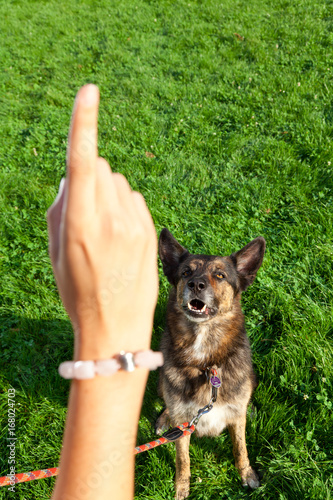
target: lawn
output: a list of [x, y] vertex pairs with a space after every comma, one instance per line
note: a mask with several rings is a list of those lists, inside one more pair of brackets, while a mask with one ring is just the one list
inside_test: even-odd
[[[72, 357], [72, 329], [58, 296], [49, 260], [45, 213], [56, 193], [60, 179], [65, 175], [67, 133], [74, 96], [81, 85], [90, 81], [100, 87], [99, 150], [114, 170], [125, 174], [131, 186], [144, 194], [159, 232], [165, 226], [192, 252], [228, 255], [261, 234], [267, 240], [267, 253], [256, 280], [242, 299], [259, 384], [249, 410], [247, 441], [251, 462], [262, 476], [262, 486], [252, 493], [242, 488], [233, 460], [231, 442], [227, 432], [216, 439], [191, 439], [191, 499], [329, 500], [333, 498], [333, 324], [332, 320], [333, 152], [333, 0], [226, 0], [74, 1], [11, 0], [0, 2], [1, 118], [0, 149], [0, 336], [1, 476], [9, 473], [8, 389], [15, 388], [16, 473], [58, 466], [69, 386], [56, 374], [59, 363]], [[175, 448], [172, 443], [136, 457], [136, 500], [173, 499]], [[157, 394], [157, 373], [150, 374], [139, 427], [138, 444], [154, 438], [154, 422], [163, 405]], [[11, 498], [44, 500], [51, 495], [54, 479], [44, 479], [18, 485]], [[163, 329], [168, 287], [160, 265], [160, 293], [156, 313], [152, 345], [157, 349]], [[10, 492], [1, 487], [0, 498], [10, 498]]]

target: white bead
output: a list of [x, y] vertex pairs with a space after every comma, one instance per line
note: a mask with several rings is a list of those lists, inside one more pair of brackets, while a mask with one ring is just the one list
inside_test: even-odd
[[106, 376], [111, 375], [115, 373], [120, 369], [120, 365], [118, 361], [115, 359], [109, 359], [105, 360], [99, 360], [95, 361], [95, 371], [97, 375]]
[[95, 370], [94, 361], [78, 361], [74, 362], [74, 373], [73, 377], [77, 379], [87, 379], [94, 378], [95, 374]]

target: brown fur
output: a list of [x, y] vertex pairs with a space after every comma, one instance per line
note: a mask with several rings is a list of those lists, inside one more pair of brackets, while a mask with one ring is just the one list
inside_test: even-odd
[[[227, 426], [231, 436], [236, 466], [240, 473], [243, 484], [254, 488], [260, 486], [255, 472], [249, 464], [245, 440], [246, 412], [251, 395], [255, 387], [255, 377], [252, 366], [250, 346], [245, 330], [244, 319], [240, 304], [241, 293], [254, 281], [256, 273], [262, 263], [265, 247], [265, 241], [262, 237], [254, 240], [241, 250], [228, 257], [192, 255], [176, 241], [168, 230], [164, 229], [160, 236], [159, 251], [165, 273], [172, 286], [167, 309], [166, 326], [161, 343], [161, 348], [166, 362], [160, 372], [160, 391], [165, 401], [167, 408], [157, 422], [157, 432], [162, 433], [170, 424], [174, 426], [190, 420], [196, 415], [198, 410], [208, 404], [212, 395], [212, 387], [207, 381], [206, 368], [215, 369], [223, 385], [218, 389], [217, 399], [211, 412], [201, 418], [196, 427], [197, 436], [218, 436]], [[188, 497], [190, 480], [189, 436], [176, 441], [176, 498], [180, 500]]]

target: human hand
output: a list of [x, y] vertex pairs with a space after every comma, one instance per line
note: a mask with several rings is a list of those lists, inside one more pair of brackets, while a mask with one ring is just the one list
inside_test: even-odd
[[73, 324], [75, 339], [74, 358], [80, 360], [109, 358], [123, 350], [135, 352], [149, 348], [158, 290], [157, 257], [157, 237], [152, 219], [142, 195], [132, 190], [123, 175], [112, 172], [107, 162], [97, 154], [97, 128], [99, 93], [95, 85], [86, 85], [80, 89], [75, 100], [69, 136], [69, 144], [67, 156], [67, 177], [61, 181], [58, 196], [47, 212], [50, 257], [60, 295]]

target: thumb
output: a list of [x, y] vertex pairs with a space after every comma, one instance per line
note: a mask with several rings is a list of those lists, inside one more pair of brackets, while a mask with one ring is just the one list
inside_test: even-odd
[[60, 182], [58, 193], [53, 203], [50, 207], [47, 212], [47, 219], [49, 239], [49, 252], [52, 264], [55, 264], [58, 258], [59, 249], [60, 231], [60, 227], [65, 196], [66, 179], [62, 178]]

